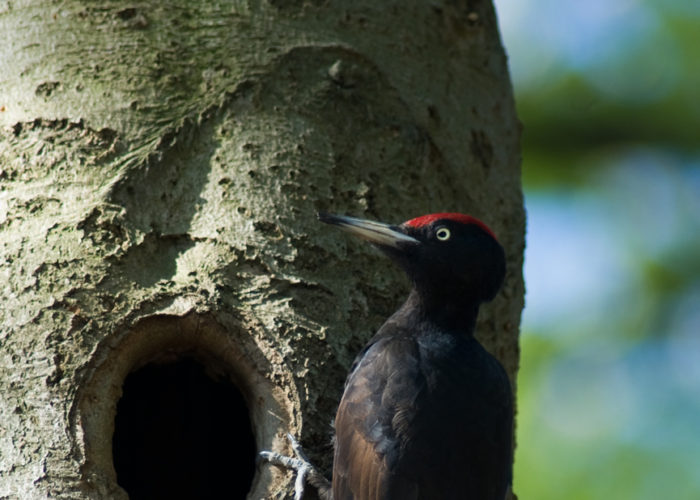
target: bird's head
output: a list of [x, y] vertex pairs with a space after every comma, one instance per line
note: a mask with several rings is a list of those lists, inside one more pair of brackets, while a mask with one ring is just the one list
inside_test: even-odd
[[470, 216], [457, 213], [436, 213], [415, 218], [398, 225], [393, 225], [344, 216], [319, 213], [319, 219], [323, 222], [335, 225], [374, 244], [401, 265], [413, 282], [416, 289], [424, 298], [433, 301], [466, 301], [476, 304], [492, 300], [502, 284], [505, 274], [505, 253], [492, 231], [482, 222]]

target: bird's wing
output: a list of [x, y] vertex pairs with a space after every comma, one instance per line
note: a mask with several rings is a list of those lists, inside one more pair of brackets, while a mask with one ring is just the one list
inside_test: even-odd
[[473, 498], [483, 500], [502, 499], [510, 482], [512, 411], [508, 379], [501, 365], [474, 340], [435, 335], [425, 345], [399, 328], [391, 328], [391, 336], [379, 335], [361, 355], [349, 377], [336, 417], [336, 444], [332, 486], [334, 500], [386, 500], [437, 499], [441, 500]]
[[[411, 414], [410, 407], [414, 398], [411, 387], [396, 392], [397, 378], [405, 379], [406, 371], [412, 369], [412, 354], [415, 349], [411, 340], [380, 339], [363, 352], [349, 378], [336, 417], [336, 446], [333, 475], [333, 500], [359, 499], [363, 500], [397, 498], [409, 500], [418, 496], [410, 481], [400, 481], [396, 468], [396, 459], [403, 445], [401, 431], [405, 424], [402, 419]], [[401, 367], [396, 363], [400, 355]]]

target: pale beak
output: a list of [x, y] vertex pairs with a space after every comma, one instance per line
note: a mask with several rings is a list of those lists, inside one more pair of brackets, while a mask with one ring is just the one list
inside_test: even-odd
[[322, 213], [318, 213], [318, 218], [322, 222], [335, 225], [352, 234], [377, 245], [388, 247], [398, 248], [402, 245], [411, 245], [420, 243], [420, 241], [402, 232], [400, 227], [374, 221], [333, 214]]

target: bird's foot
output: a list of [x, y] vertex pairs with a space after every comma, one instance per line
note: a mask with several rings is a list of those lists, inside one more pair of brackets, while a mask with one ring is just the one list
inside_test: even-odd
[[297, 472], [295, 483], [295, 500], [301, 500], [305, 489], [305, 485], [307, 481], [318, 488], [322, 498], [330, 491], [330, 483], [318, 470], [314, 465], [310, 463], [300, 444], [289, 432], [287, 436], [291, 444], [296, 457], [290, 457], [271, 451], [260, 451], [261, 458], [275, 465], [294, 470]]

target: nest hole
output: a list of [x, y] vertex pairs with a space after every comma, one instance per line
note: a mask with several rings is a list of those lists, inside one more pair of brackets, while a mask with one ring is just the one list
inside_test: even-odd
[[204, 366], [194, 358], [184, 358], [167, 364], [150, 363], [129, 374], [123, 385], [121, 398], [117, 406], [112, 451], [118, 484], [127, 492], [131, 500], [159, 498], [184, 499], [246, 498], [254, 477], [256, 448], [248, 409], [243, 395], [235, 385], [225, 378], [217, 380], [208, 374]]
[[260, 349], [254, 338], [256, 324], [243, 324], [227, 316], [225, 329], [212, 315], [189, 313], [181, 316], [155, 315], [141, 319], [129, 328], [107, 337], [97, 350], [77, 399], [77, 411], [72, 411], [72, 425], [77, 453], [85, 453], [81, 470], [85, 488], [94, 498], [143, 499], [272, 498], [286, 489], [285, 476], [272, 467], [256, 465], [257, 450], [278, 449], [286, 444], [285, 431], [293, 428], [292, 412], [298, 403], [291, 399], [286, 376], [282, 372], [272, 381], [273, 361], [280, 362], [275, 351]]

